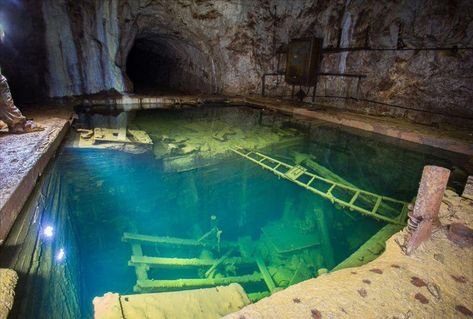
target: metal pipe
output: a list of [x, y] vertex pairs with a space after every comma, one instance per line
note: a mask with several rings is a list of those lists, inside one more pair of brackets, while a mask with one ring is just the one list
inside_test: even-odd
[[363, 51], [448, 51], [469, 50], [473, 50], [473, 47], [457, 47], [436, 47], [428, 48], [430, 47], [410, 48], [381, 48], [359, 47], [333, 48], [323, 48], [323, 54], [338, 53], [344, 52]]
[[413, 231], [408, 239], [406, 246], [406, 254], [408, 255], [412, 254], [419, 245], [424, 241], [430, 238], [431, 232], [434, 225], [439, 223], [438, 216], [439, 211], [442, 200], [447, 184], [450, 173], [450, 170], [442, 167], [434, 166], [425, 166], [423, 172], [414, 208], [411, 214], [409, 214], [410, 223], [413, 227]]

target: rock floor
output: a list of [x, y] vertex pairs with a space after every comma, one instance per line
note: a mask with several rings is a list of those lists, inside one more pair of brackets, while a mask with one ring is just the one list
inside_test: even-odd
[[43, 131], [29, 133], [27, 134], [9, 134], [6, 129], [0, 130], [0, 244], [5, 238], [17, 215], [28, 197], [36, 182], [37, 177], [40, 175], [59, 145], [69, 126], [70, 109], [65, 107], [57, 109], [47, 108], [48, 109], [38, 108], [30, 112], [26, 112], [26, 117], [34, 119], [37, 123], [45, 128]]
[[14, 290], [18, 279], [18, 277], [15, 271], [8, 269], [0, 269], [0, 319], [6, 319], [10, 310], [12, 309], [15, 294]]

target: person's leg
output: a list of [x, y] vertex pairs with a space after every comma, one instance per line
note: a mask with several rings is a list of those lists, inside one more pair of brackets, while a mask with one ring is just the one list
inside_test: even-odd
[[2, 75], [0, 75], [0, 119], [4, 122], [10, 127], [14, 127], [15, 125], [22, 124], [26, 123], [26, 118], [22, 114], [20, 110], [15, 106], [13, 100], [6, 78]]
[[15, 106], [6, 78], [0, 74], [0, 120], [7, 124], [10, 132], [15, 133], [21, 133], [42, 130], [42, 128], [38, 126], [32, 121], [27, 120], [23, 115], [19, 109]]

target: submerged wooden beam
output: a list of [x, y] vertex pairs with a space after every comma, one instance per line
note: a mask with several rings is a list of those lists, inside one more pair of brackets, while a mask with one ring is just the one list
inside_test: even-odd
[[137, 280], [137, 287], [142, 290], [157, 289], [166, 289], [187, 288], [191, 288], [222, 285], [225, 285], [233, 283], [242, 283], [257, 282], [262, 280], [261, 274], [257, 273], [252, 273], [254, 274], [247, 275], [227, 277], [217, 278], [197, 278], [187, 279], [165, 280]]
[[[210, 277], [216, 269], [217, 267], [223, 263], [228, 263], [229, 261], [228, 257], [233, 253], [233, 249], [231, 249], [226, 253], [223, 256], [217, 260], [215, 260], [211, 266], [205, 273], [205, 277]], [[231, 258], [234, 259], [236, 258]]]
[[[138, 280], [147, 280], [148, 278], [147, 270], [148, 270], [146, 265], [144, 264], [136, 264], [135, 267], [135, 273], [137, 277]], [[143, 254], [141, 245], [137, 243], [132, 243], [132, 252], [134, 256], [131, 256], [133, 260], [133, 257], [138, 258], [142, 258]]]
[[404, 227], [400, 225], [389, 224], [385, 226], [369, 239], [359, 248], [352, 254], [330, 271], [333, 272], [345, 268], [358, 267], [372, 261], [378, 257], [384, 252], [386, 245], [386, 241], [393, 235], [399, 231]]
[[[128, 242], [139, 242], [143, 244], [159, 245], [178, 246], [201, 247], [216, 247], [218, 243], [212, 243], [190, 239], [186, 239], [173, 237], [166, 237], [157, 236], [145, 235], [133, 233], [124, 233], [122, 239], [123, 241]], [[236, 243], [225, 242], [221, 242], [221, 247], [237, 247]]]
[[[157, 257], [139, 256], [135, 255], [131, 257], [129, 264], [131, 266], [144, 265], [148, 265], [149, 267], [164, 268], [187, 267], [211, 267], [215, 265], [219, 260], [212, 259], [190, 258], [173, 258]], [[226, 264], [250, 264], [255, 263], [255, 260], [248, 258], [235, 257], [231, 258], [227, 258], [226, 260], [221, 261], [221, 263]]]
[[271, 293], [273, 293], [275, 291], [276, 287], [271, 275], [268, 270], [264, 262], [260, 256], [259, 255], [256, 259], [256, 262], [261, 273], [262, 277], [268, 288]]

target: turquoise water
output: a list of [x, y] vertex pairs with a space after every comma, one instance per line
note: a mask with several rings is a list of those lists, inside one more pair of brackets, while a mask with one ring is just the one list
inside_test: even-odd
[[[200, 110], [138, 112], [130, 121], [131, 128], [147, 130], [155, 142], [154, 150], [138, 154], [106, 149], [83, 149], [65, 146], [56, 160], [54, 171], [59, 175], [62, 200], [60, 210], [68, 212], [57, 218], [67, 218], [72, 226], [63, 235], [67, 258], [65, 263], [73, 263], [79, 282], [77, 290], [83, 314], [90, 317], [92, 310], [92, 299], [109, 291], [131, 295], [137, 279], [134, 268], [128, 265], [132, 252], [130, 243], [122, 241], [123, 233], [128, 232], [157, 236], [167, 236], [198, 240], [216, 225], [221, 232], [221, 240], [258, 250], [276, 282], [282, 286], [315, 276], [320, 268], [332, 268], [350, 255], [385, 224], [333, 204], [288, 181], [281, 179], [231, 152], [221, 152], [220, 145], [253, 141], [250, 132], [264, 126], [269, 131], [261, 131], [258, 135], [277, 133], [281, 138], [260, 151], [289, 163], [294, 163], [294, 153], [310, 154], [313, 160], [362, 189], [409, 202], [415, 196], [423, 165], [434, 164], [455, 168], [455, 173], [450, 182], [450, 187], [459, 188], [465, 176], [466, 159], [450, 154], [445, 156], [433, 155], [426, 150], [349, 131], [318, 122], [308, 122], [264, 113], [258, 110], [223, 108], [205, 108]], [[227, 251], [214, 249], [165, 248], [156, 245], [143, 247], [145, 256], [218, 259]], [[173, 143], [173, 130], [182, 135], [203, 134], [201, 139], [209, 139], [208, 147], [184, 155], [175, 150], [166, 155], [161, 148]], [[205, 267], [195, 269], [150, 269], [149, 276], [156, 279], [203, 278]], [[291, 246], [291, 228], [297, 229], [302, 239], [293, 239], [319, 243], [312, 247], [287, 253], [275, 253], [268, 245], [268, 240]], [[249, 265], [247, 268], [223, 267], [217, 270], [217, 276], [234, 276], [252, 273], [258, 268]], [[205, 136], [205, 128], [222, 122], [232, 129], [224, 138]], [[267, 287], [262, 282], [242, 284], [248, 293], [266, 291]], [[321, 215], [332, 249], [328, 255], [322, 246], [326, 244], [320, 232]], [[161, 133], [163, 119], [178, 121], [164, 139]], [[181, 160], [187, 157], [199, 160], [170, 165], [172, 157]], [[63, 221], [50, 219], [57, 227], [57, 232], [62, 232]], [[199, 126], [180, 131], [188, 122], [193, 125], [199, 121]], [[294, 273], [303, 267], [301, 278], [294, 279]], [[274, 233], [275, 229], [287, 229], [286, 233]], [[250, 120], [242, 123], [242, 113]], [[234, 127], [245, 127], [241, 133]], [[214, 142], [226, 138], [223, 144]], [[282, 134], [280, 129], [293, 133]], [[235, 257], [243, 254], [231, 253]]]

